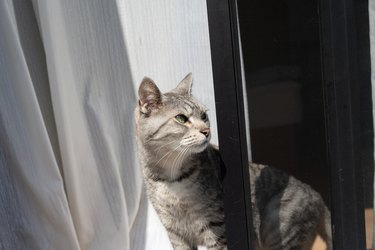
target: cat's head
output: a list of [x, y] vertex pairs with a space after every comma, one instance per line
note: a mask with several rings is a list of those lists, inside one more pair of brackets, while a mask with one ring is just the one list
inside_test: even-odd
[[195, 99], [191, 96], [192, 82], [192, 75], [190, 72], [178, 85], [178, 86], [169, 92], [163, 94], [152, 79], [145, 77], [141, 82], [138, 93], [139, 99], [135, 113], [137, 128], [137, 137], [146, 149], [154, 151], [155, 154], [167, 152], [172, 150], [177, 153], [185, 151], [188, 153], [198, 153], [204, 150], [208, 145], [210, 138], [210, 129], [209, 120], [206, 111], [208, 110]]

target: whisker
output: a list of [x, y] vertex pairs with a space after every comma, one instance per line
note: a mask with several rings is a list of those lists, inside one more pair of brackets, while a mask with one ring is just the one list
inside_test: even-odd
[[168, 145], [178, 142], [180, 140], [175, 140], [171, 142], [169, 142], [164, 144], [159, 147], [158, 148], [156, 152], [157, 155], [161, 149], [162, 148]]
[[170, 154], [176, 150], [183, 145], [180, 145], [182, 144], [178, 145], [175, 149], [169, 151], [165, 154], [155, 163], [153, 167], [157, 167], [155, 166], [165, 157], [169, 154]]
[[[180, 148], [181, 147], [182, 147], [181, 143], [179, 146], [175, 148], [172, 152], [173, 152]], [[168, 161], [168, 160], [171, 155], [170, 153], [166, 160], [167, 163]], [[177, 155], [178, 155], [181, 153], [179, 152]], [[172, 166], [169, 167], [173, 167], [173, 163]]]
[[180, 157], [182, 160], [182, 157], [186, 148], [185, 148], [179, 152], [175, 158], [173, 162], [171, 167], [171, 171], [170, 174], [173, 179], [174, 175], [175, 171], [178, 167], [177, 163], [180, 161]]
[[180, 166], [180, 165], [185, 158], [185, 155], [189, 152], [191, 147], [189, 146], [185, 148], [177, 155], [177, 156], [174, 161], [172, 165], [171, 174], [172, 178], [174, 175], [175, 170]]
[[182, 153], [178, 160], [178, 162], [176, 162], [176, 166], [180, 166], [182, 162], [185, 158], [185, 157], [189, 151], [189, 147], [186, 147]]

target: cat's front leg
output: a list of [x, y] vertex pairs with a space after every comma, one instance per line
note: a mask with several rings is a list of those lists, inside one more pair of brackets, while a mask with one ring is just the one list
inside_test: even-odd
[[167, 228], [168, 235], [171, 242], [174, 250], [196, 250], [196, 248], [195, 247], [191, 247], [190, 244], [188, 244], [184, 238], [179, 235], [181, 234], [179, 234], [173, 230]]
[[205, 229], [202, 233], [201, 236], [203, 239], [203, 244], [207, 249], [208, 250], [227, 250], [227, 244], [225, 234], [224, 222], [222, 225]]

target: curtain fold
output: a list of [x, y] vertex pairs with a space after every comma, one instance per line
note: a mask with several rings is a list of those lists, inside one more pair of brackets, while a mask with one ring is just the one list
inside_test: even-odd
[[[48, 132], [46, 122], [42, 113], [42, 107], [39, 103], [37, 91], [43, 83], [45, 72], [41, 72], [42, 67], [33, 67], [33, 63], [38, 64], [38, 59], [43, 60], [43, 53], [35, 54], [25, 52], [25, 50], [38, 46], [37, 41], [23, 33], [21, 37], [19, 33], [23, 28], [21, 22], [29, 22], [32, 14], [21, 8], [17, 3], [0, 1], [0, 34], [7, 34], [0, 37], [0, 118], [0, 153], [1, 157], [0, 176], [0, 211], [5, 214], [0, 214], [1, 230], [0, 249], [42, 249], [61, 246], [55, 249], [78, 249], [78, 243], [64, 189], [63, 182]], [[19, 19], [20, 12], [24, 14], [24, 20]], [[27, 42], [29, 47], [24, 46]]]

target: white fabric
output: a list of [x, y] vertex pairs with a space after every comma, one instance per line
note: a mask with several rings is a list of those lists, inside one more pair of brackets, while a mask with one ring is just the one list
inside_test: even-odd
[[2, 0], [0, 4], [0, 249], [171, 249], [166, 233], [154, 211], [146, 198], [136, 157], [135, 146], [133, 112], [138, 84], [145, 74], [152, 77], [164, 91], [170, 89], [189, 72], [193, 72], [195, 82], [193, 93], [209, 107], [212, 126], [216, 135], [216, 124], [205, 0], [174, 1], [121, 0], [115, 1], [83, 0], [28, 1], [18, 0]]

